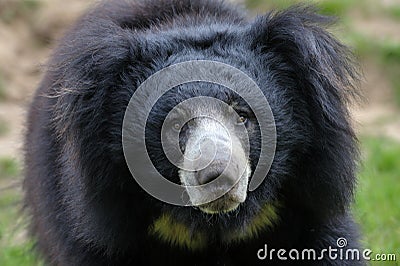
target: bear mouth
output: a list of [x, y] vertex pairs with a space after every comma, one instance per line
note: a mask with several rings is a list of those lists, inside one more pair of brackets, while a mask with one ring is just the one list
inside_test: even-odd
[[[249, 177], [251, 173], [249, 164], [247, 164], [246, 171], [236, 184], [231, 188], [223, 184], [207, 189], [200, 187], [195, 187], [187, 191], [192, 202], [193, 206], [197, 207], [201, 212], [208, 214], [224, 214], [232, 212], [238, 209], [241, 203], [245, 202], [247, 195], [247, 188]], [[182, 170], [181, 175], [183, 176], [185, 174]]]
[[229, 192], [220, 198], [211, 202], [201, 205], [198, 206], [201, 211], [208, 214], [224, 214], [235, 211], [243, 201], [241, 200], [233, 194], [230, 194]]

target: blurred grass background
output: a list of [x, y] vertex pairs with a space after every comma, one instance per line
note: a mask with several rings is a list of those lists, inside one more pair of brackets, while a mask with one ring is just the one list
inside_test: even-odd
[[[400, 265], [400, 108], [400, 0], [319, 0], [309, 1], [287, 0], [248, 0], [243, 3], [256, 14], [261, 14], [270, 9], [282, 9], [294, 3], [312, 3], [317, 5], [324, 14], [337, 16], [340, 23], [331, 30], [342, 40], [352, 47], [359, 58], [364, 71], [365, 77], [362, 87], [366, 100], [361, 105], [352, 107], [355, 120], [355, 126], [360, 136], [362, 156], [359, 173], [359, 183], [354, 206], [354, 214], [361, 227], [363, 238], [363, 245], [377, 253], [396, 253], [398, 262], [371, 262], [371, 265]], [[31, 251], [33, 245], [26, 235], [26, 221], [21, 213], [21, 149], [24, 115], [24, 111], [40, 78], [42, 66], [55, 42], [62, 33], [88, 5], [90, 1], [74, 0], [67, 1], [57, 0], [0, 0], [0, 266], [29, 265], [42, 265]]]

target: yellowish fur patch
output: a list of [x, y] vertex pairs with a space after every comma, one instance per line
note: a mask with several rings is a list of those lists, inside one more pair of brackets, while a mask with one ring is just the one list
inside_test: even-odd
[[226, 239], [227, 242], [234, 242], [245, 241], [251, 239], [257, 238], [261, 233], [271, 229], [279, 222], [278, 209], [280, 205], [279, 203], [267, 204], [263, 205], [261, 209], [258, 214], [254, 216], [248, 224], [243, 226], [242, 228], [230, 234]]
[[176, 222], [171, 216], [171, 215], [166, 213], [160, 216], [153, 224], [149, 229], [150, 234], [158, 236], [162, 241], [167, 243], [172, 246], [178, 246], [182, 248], [186, 248], [190, 250], [197, 250], [201, 249], [205, 247], [207, 243], [207, 239], [206, 235], [202, 232], [192, 232], [187, 226], [182, 223]]
[[[149, 228], [149, 233], [157, 237], [164, 242], [170, 245], [191, 250], [202, 250], [207, 244], [207, 240], [208, 240], [206, 232], [189, 230], [189, 227], [182, 223], [175, 221], [171, 215], [167, 213], [164, 213], [157, 219], [154, 222]], [[243, 226], [242, 229], [235, 231], [225, 237], [224, 241], [227, 243], [243, 241], [259, 237], [258, 236], [263, 232], [274, 227], [279, 220], [279, 218], [277, 210], [280, 205], [277, 203], [272, 204], [266, 204], [261, 208], [259, 212], [248, 224]]]

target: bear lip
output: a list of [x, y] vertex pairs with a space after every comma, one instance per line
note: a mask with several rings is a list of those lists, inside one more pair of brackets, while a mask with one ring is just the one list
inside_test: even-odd
[[198, 206], [201, 211], [205, 213], [210, 214], [228, 213], [233, 211], [237, 209], [242, 201], [234, 195], [229, 194], [228, 192], [227, 194], [220, 198], [209, 203]]

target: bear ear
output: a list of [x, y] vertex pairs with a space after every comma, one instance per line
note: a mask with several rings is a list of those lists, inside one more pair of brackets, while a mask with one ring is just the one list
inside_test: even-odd
[[330, 17], [320, 15], [316, 13], [317, 9], [312, 6], [295, 6], [289, 9], [278, 12], [272, 12], [264, 16], [258, 17], [253, 24], [251, 30], [252, 48], [267, 52], [277, 53], [296, 70], [296, 79], [299, 85], [307, 95], [313, 97], [322, 112], [323, 119], [341, 128], [346, 127], [343, 123], [340, 112], [347, 112], [345, 106], [351, 99], [358, 96], [357, 89], [360, 75], [358, 71], [358, 67], [351, 53], [348, 48], [335, 39], [325, 28], [335, 21]]

